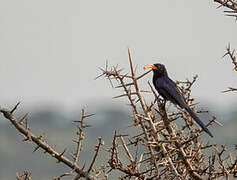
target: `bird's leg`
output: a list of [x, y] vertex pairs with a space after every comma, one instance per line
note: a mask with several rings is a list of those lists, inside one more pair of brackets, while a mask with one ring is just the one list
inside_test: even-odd
[[165, 107], [167, 100], [165, 98], [163, 101], [164, 108]]

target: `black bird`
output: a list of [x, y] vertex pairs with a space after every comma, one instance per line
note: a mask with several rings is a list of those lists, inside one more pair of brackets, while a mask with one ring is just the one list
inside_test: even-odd
[[212, 134], [208, 129], [203, 123], [191, 109], [187, 104], [183, 96], [177, 86], [175, 82], [171, 80], [168, 76], [167, 70], [163, 64], [149, 64], [144, 66], [144, 69], [151, 68], [152, 68], [153, 72], [153, 83], [155, 88], [158, 92], [164, 99], [165, 101], [168, 100], [177, 105], [181, 108], [185, 109], [190, 115], [201, 127], [206, 133], [212, 137], [214, 136]]

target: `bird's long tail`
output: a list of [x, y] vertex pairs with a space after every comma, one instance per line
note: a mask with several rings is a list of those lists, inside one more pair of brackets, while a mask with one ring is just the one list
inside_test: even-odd
[[212, 134], [204, 124], [198, 117], [191, 109], [190, 107], [187, 107], [185, 108], [190, 115], [200, 126], [206, 133], [212, 137], [214, 136]]

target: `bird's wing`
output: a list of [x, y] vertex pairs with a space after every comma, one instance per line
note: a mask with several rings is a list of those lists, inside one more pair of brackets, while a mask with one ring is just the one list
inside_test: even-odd
[[162, 81], [158, 82], [158, 81], [156, 82], [158, 87], [159, 87], [159, 91], [162, 96], [163, 96], [168, 100], [169, 100], [175, 104], [179, 105], [182, 108], [186, 108], [187, 106], [187, 105], [180, 91], [176, 85], [171, 79], [167, 77], [167, 78], [162, 79]]
[[212, 138], [213, 136], [212, 134], [204, 124], [191, 109], [187, 104], [185, 101], [185, 100], [180, 91], [176, 85], [172, 80], [167, 77], [156, 81], [156, 85], [159, 93], [166, 99], [169, 100], [175, 104], [179, 105], [182, 108], [186, 109], [187, 111], [194, 120], [201, 126], [204, 131], [208, 133]]

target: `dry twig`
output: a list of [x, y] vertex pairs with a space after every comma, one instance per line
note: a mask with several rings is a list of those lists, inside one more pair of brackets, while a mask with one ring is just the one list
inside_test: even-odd
[[[42, 136], [37, 136], [30, 131], [28, 123], [27, 122], [25, 128], [23, 124], [22, 126], [23, 120], [17, 121], [18, 120], [14, 117], [13, 113], [16, 109], [19, 104], [19, 102], [12, 110], [8, 110], [3, 108], [0, 108], [0, 112], [4, 115], [4, 117], [10, 121], [19, 132], [25, 136], [24, 142], [25, 141], [33, 142], [37, 145], [37, 149], [40, 148], [44, 150], [45, 152], [49, 154], [53, 157], [57, 159], [57, 162], [61, 162], [70, 168], [81, 177], [83, 177], [87, 179], [95, 180], [96, 178], [87, 172], [80, 168], [79, 167], [75, 161], [74, 159], [74, 162], [70, 160], [64, 155], [66, 151], [66, 149], [61, 153], [57, 152], [53, 147], [48, 144], [47, 143]], [[24, 118], [26, 122], [26, 120], [28, 118]], [[19, 175], [18, 175], [19, 177], [21, 176]]]
[[225, 7], [230, 10], [223, 11], [228, 14], [225, 15], [227, 16], [234, 17], [237, 19], [237, 13], [236, 15], [237, 11], [237, 2], [233, 0], [214, 0], [214, 2], [219, 3], [217, 4], [221, 4], [216, 8]]
[[[237, 58], [235, 54], [235, 49], [231, 49], [230, 45], [229, 43], [226, 49], [226, 52], [223, 56], [223, 57], [228, 56], [229, 56], [231, 60], [233, 65], [234, 65], [234, 70], [237, 71]], [[237, 88], [229, 87], [228, 90], [222, 91], [223, 93], [233, 91], [237, 91]]]
[[[191, 117], [181, 109], [179, 107], [177, 112], [168, 113], [163, 102], [156, 94], [152, 86], [149, 83], [150, 91], [154, 94], [155, 100], [148, 106], [142, 94], [138, 81], [147, 74], [147, 72], [141, 75], [136, 75], [131, 56], [130, 51], [128, 51], [130, 70], [131, 73], [124, 73], [113, 66], [109, 72], [107, 67], [103, 70], [102, 74], [112, 82], [116, 80], [115, 88], [122, 88], [125, 93], [116, 97], [118, 98], [127, 97], [132, 111], [134, 123], [132, 128], [136, 126], [140, 129], [138, 135], [129, 136], [125, 138], [115, 131], [112, 146], [109, 151], [111, 154], [109, 162], [110, 168], [109, 172], [116, 169], [125, 175], [121, 178], [150, 179], [200, 179], [220, 177], [233, 176], [236, 168], [235, 164], [230, 159], [223, 156], [224, 152], [228, 150], [224, 147], [219, 155], [215, 150], [212, 156], [207, 155], [207, 149], [211, 150], [214, 145], [201, 138], [202, 129], [195, 129], [194, 124]], [[191, 88], [196, 81], [198, 76], [194, 76], [193, 80], [177, 81], [177, 83], [188, 103], [195, 110], [195, 101], [191, 96]], [[185, 126], [179, 127], [174, 121], [181, 118], [185, 122]], [[206, 126], [218, 123], [214, 116]], [[154, 108], [154, 102], [158, 103], [158, 108]], [[138, 154], [138, 147], [144, 150]], [[208, 113], [204, 110], [195, 112], [202, 113]], [[232, 164], [228, 168], [226, 164]], [[207, 160], [212, 158], [212, 162]], [[225, 170], [219, 171], [220, 168]]]

